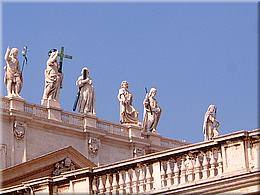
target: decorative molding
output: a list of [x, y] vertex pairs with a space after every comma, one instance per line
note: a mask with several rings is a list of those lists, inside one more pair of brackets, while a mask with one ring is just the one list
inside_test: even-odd
[[59, 162], [55, 164], [55, 169], [54, 167], [53, 175], [55, 176], [59, 175], [64, 172], [73, 170], [77, 169], [75, 167], [75, 165], [68, 156], [67, 158], [66, 156], [66, 158]]
[[7, 154], [7, 145], [5, 144], [0, 144], [0, 151], [4, 151], [4, 154]]
[[145, 149], [137, 147], [136, 146], [133, 150], [133, 156], [136, 157], [142, 156], [145, 155]]
[[89, 154], [92, 156], [90, 157], [95, 157], [97, 154], [100, 147], [100, 140], [97, 138], [90, 137], [88, 142], [88, 146]]
[[13, 124], [13, 131], [14, 135], [17, 140], [22, 140], [24, 138], [25, 132], [25, 123], [15, 120]]
[[5, 144], [0, 144], [0, 169], [6, 168], [7, 164], [7, 161], [6, 163], [7, 159], [7, 145]]

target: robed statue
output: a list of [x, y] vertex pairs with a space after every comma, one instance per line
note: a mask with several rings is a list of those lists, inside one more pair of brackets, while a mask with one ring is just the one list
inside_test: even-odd
[[211, 140], [213, 139], [211, 138], [217, 137], [219, 134], [218, 127], [219, 129], [219, 123], [216, 118], [216, 115], [217, 109], [215, 105], [210, 105], [207, 110], [204, 117], [203, 128], [204, 137], [204, 141]]
[[88, 68], [84, 67], [81, 72], [82, 75], [77, 78], [76, 84], [78, 87], [78, 92], [77, 97], [73, 111], [74, 110], [76, 110], [80, 113], [96, 114], [95, 111], [95, 95], [94, 91], [93, 82], [89, 74], [89, 72]]
[[60, 107], [60, 101], [59, 99], [61, 84], [63, 78], [63, 74], [60, 72], [59, 71], [60, 66], [58, 62], [58, 56], [59, 54], [57, 49], [53, 49], [48, 52], [49, 57], [46, 64], [45, 75], [45, 82], [44, 91], [41, 103], [42, 105], [46, 105], [47, 102], [51, 100], [51, 101], [59, 107]]
[[7, 97], [16, 97], [21, 98], [20, 93], [20, 92], [22, 88], [23, 80], [22, 75], [22, 71], [21, 73], [18, 57], [18, 52], [19, 52], [18, 48], [13, 48], [11, 49], [8, 47], [5, 54], [5, 59], [6, 65], [4, 68], [5, 72], [4, 79], [4, 83], [6, 84], [7, 92]]
[[118, 98], [120, 106], [120, 123], [123, 124], [138, 124], [138, 113], [132, 104], [133, 102], [133, 96], [128, 89], [129, 86], [127, 81], [122, 81], [121, 83], [121, 87], [119, 90], [118, 94]]
[[157, 93], [157, 91], [155, 88], [151, 88], [149, 92], [148, 94], [147, 92], [143, 102], [144, 108], [143, 121], [143, 125], [144, 131], [149, 132], [157, 133], [157, 126], [160, 119], [161, 114], [161, 110], [155, 97]]

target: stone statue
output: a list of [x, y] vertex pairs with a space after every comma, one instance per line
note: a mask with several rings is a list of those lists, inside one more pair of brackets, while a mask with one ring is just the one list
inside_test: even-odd
[[6, 84], [7, 90], [7, 95], [8, 97], [12, 97], [12, 96], [21, 98], [20, 94], [19, 96], [22, 86], [23, 82], [22, 73], [21, 74], [18, 58], [18, 52], [19, 52], [18, 48], [14, 48], [10, 49], [9, 46], [6, 51], [5, 57], [6, 65], [4, 68], [5, 70], [4, 83]]
[[133, 100], [133, 96], [128, 90], [128, 82], [126, 81], [122, 81], [121, 83], [121, 87], [119, 90], [118, 94], [118, 98], [120, 105], [120, 123], [123, 124], [138, 124], [138, 113], [134, 107], [132, 106]]
[[80, 76], [76, 82], [76, 84], [78, 87], [79, 88], [78, 97], [76, 105], [78, 112], [82, 113], [86, 113], [95, 114], [95, 95], [94, 91], [93, 82], [89, 75], [89, 70], [85, 67], [84, 67], [81, 72], [82, 75]]
[[144, 131], [149, 131], [155, 133], [158, 131], [156, 130], [160, 117], [161, 113], [161, 109], [158, 104], [157, 100], [155, 98], [157, 91], [155, 88], [151, 88], [150, 91], [146, 96], [143, 102], [144, 108], [143, 121], [143, 125]]
[[215, 137], [219, 135], [218, 126], [219, 128], [219, 123], [216, 119], [216, 115], [217, 109], [215, 105], [210, 105], [208, 108], [206, 113], [205, 113], [203, 125], [204, 141], [211, 140]]
[[59, 95], [61, 86], [61, 83], [63, 78], [63, 74], [58, 71], [59, 69], [59, 63], [57, 62], [58, 54], [58, 50], [54, 49], [53, 49], [49, 51], [48, 56], [49, 54], [49, 58], [47, 61], [47, 65], [45, 71], [45, 84], [44, 91], [41, 103], [42, 105], [46, 105], [47, 101], [47, 100], [51, 100], [54, 102], [56, 102], [57, 107], [60, 107], [59, 99]]

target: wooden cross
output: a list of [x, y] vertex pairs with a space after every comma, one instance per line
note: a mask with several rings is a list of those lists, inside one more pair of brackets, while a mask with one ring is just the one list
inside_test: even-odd
[[72, 59], [72, 56], [65, 54], [64, 53], [64, 47], [61, 47], [61, 49], [58, 55], [59, 55], [60, 60], [59, 63], [59, 70], [58, 70], [61, 74], [62, 72], [63, 58]]

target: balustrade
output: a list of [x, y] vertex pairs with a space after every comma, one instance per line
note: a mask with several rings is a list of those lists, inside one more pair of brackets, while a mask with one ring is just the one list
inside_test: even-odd
[[4, 98], [1, 99], [1, 102], [0, 106], [1, 104], [1, 109], [4, 109], [9, 110], [10, 108], [10, 104], [9, 100], [8, 100]]
[[[142, 163], [134, 164], [127, 168], [122, 165], [121, 170], [115, 169], [110, 169], [102, 175], [98, 170], [100, 168], [95, 168], [99, 175], [99, 183], [97, 183], [97, 178], [93, 177], [92, 188], [92, 192], [102, 194], [143, 194], [148, 193], [156, 188], [163, 189], [164, 187], [170, 188], [189, 184], [202, 180], [217, 177], [223, 173], [222, 156], [220, 148], [214, 148], [211, 149], [204, 150], [192, 152], [194, 153], [186, 152], [175, 155], [170, 155], [162, 160], [158, 159], [152, 163]], [[157, 188], [155, 182], [158, 182], [158, 173], [160, 177], [159, 179], [160, 183]], [[157, 166], [158, 162], [160, 166]]]
[[[259, 167], [251, 167], [247, 165], [248, 156], [243, 156], [239, 159], [245, 161], [240, 164], [235, 164], [236, 167], [232, 167], [234, 163], [226, 161], [235, 155], [233, 155], [232, 147], [236, 150], [240, 149], [242, 155], [252, 155], [259, 151], [259, 139], [258, 135], [260, 131], [256, 131], [251, 138], [249, 134], [231, 135], [232, 140], [236, 139], [236, 143], [240, 142], [242, 144], [253, 139], [255, 146], [255, 152], [251, 154], [242, 151], [249, 149], [245, 147], [238, 147], [225, 136], [221, 137], [211, 142], [205, 142], [152, 154], [133, 159], [126, 160], [119, 163], [97, 167], [87, 170], [86, 174], [74, 172], [75, 181], [70, 183], [70, 185], [78, 181], [80, 177], [89, 177], [84, 180], [91, 182], [86, 182], [89, 186], [88, 194], [105, 194], [109, 195], [128, 194], [143, 194], [162, 193], [166, 191], [188, 189], [189, 191], [189, 186], [196, 187], [203, 186], [203, 182], [208, 185], [210, 182], [218, 184], [225, 178], [233, 180], [235, 186], [237, 181], [236, 175], [239, 178], [243, 176], [248, 177], [251, 173], [253, 177], [259, 171]], [[65, 172], [62, 176], [63, 179], [72, 178], [69, 171], [67, 177]], [[250, 159], [255, 159], [254, 165], [259, 163], [256, 155]], [[76, 192], [77, 185], [69, 187]], [[53, 178], [52, 183], [55, 183], [55, 178]], [[243, 139], [246, 135], [248, 139]], [[58, 183], [61, 181], [57, 179]], [[223, 166], [223, 160], [225, 163]]]

